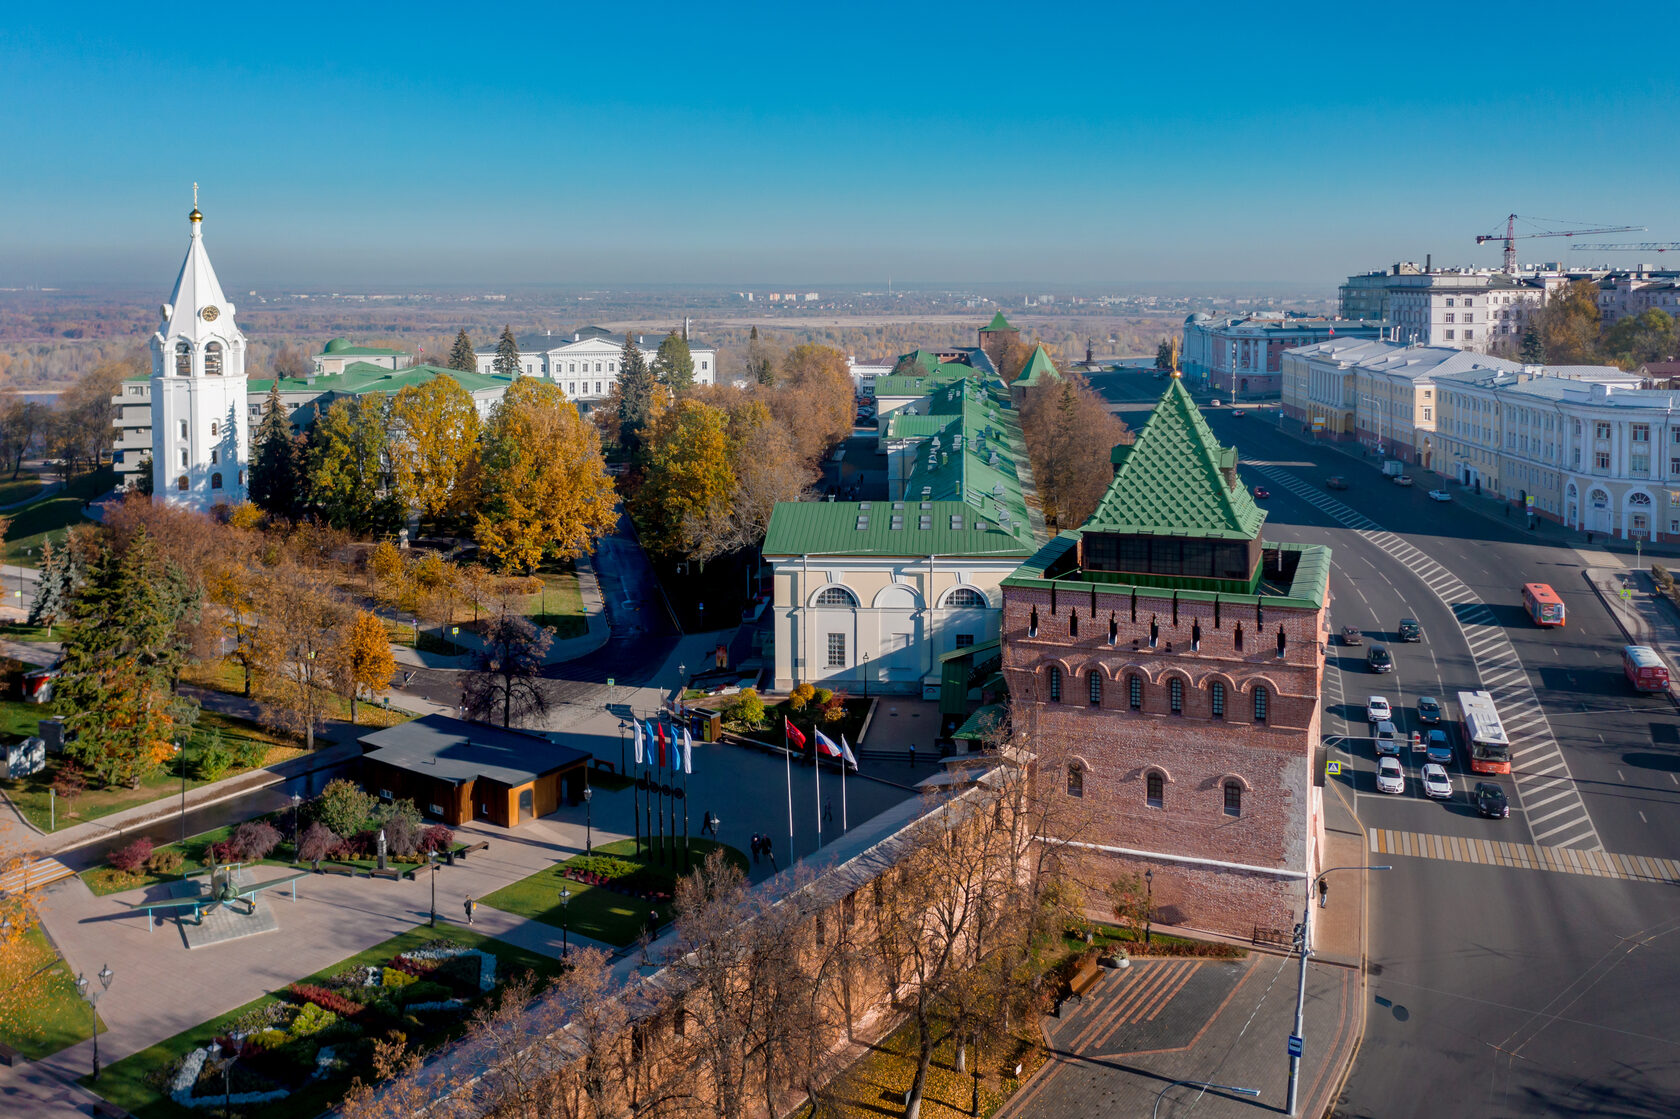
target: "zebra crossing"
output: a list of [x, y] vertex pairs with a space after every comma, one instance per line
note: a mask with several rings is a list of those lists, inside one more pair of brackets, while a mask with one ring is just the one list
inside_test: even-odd
[[1454, 615], [1474, 661], [1481, 688], [1490, 694], [1511, 744], [1513, 782], [1534, 844], [1602, 851], [1602, 843], [1520, 659], [1490, 607], [1452, 573], [1421, 550], [1364, 515], [1274, 464], [1257, 462], [1243, 464], [1358, 533], [1414, 573]]
[[54, 858], [32, 858], [0, 878], [0, 894], [33, 890], [73, 875], [74, 871]]
[[1579, 848], [1551, 846], [1374, 828], [1368, 831], [1369, 850], [1372, 855], [1417, 857], [1504, 867], [1680, 885], [1680, 861], [1652, 856], [1627, 855]]

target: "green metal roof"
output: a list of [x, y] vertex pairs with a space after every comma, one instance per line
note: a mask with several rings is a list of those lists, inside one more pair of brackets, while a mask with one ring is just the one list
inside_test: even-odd
[[975, 512], [998, 520], [1025, 541], [1043, 530], [1035, 511], [1026, 500], [1024, 480], [1031, 475], [1017, 415], [1002, 379], [969, 369], [971, 377], [934, 389], [927, 399], [927, 416], [906, 417], [903, 428], [907, 433], [920, 426], [914, 420], [944, 421], [936, 433], [907, 435], [922, 442], [909, 453], [910, 472], [894, 475], [892, 482], [908, 500], [960, 501], [972, 506]]
[[1110, 572], [1085, 572], [1077, 566], [1077, 548], [1083, 530], [1066, 530], [1047, 543], [1000, 584], [1005, 587], [1048, 589], [1055, 585], [1063, 594], [1109, 596], [1127, 599], [1134, 593], [1159, 597], [1166, 592], [1181, 600], [1245, 604], [1260, 602], [1273, 606], [1313, 609], [1325, 606], [1332, 552], [1328, 546], [1261, 541], [1262, 552], [1293, 553], [1294, 572], [1286, 586], [1258, 578], [1251, 592], [1245, 593], [1208, 589], [1209, 580], [1193, 577], [1170, 579], [1155, 577], [1148, 583], [1130, 583]]
[[899, 357], [893, 368], [909, 371], [876, 378], [874, 384], [876, 397], [909, 396], [920, 396], [940, 386], [975, 375], [977, 372], [973, 366], [959, 362], [939, 362], [934, 355], [926, 351], [916, 351]]
[[1004, 723], [1007, 717], [1007, 707], [1003, 704], [987, 704], [976, 709], [949, 737], [956, 739], [976, 740], [995, 734]]
[[1015, 329], [1007, 320], [1001, 311], [998, 311], [993, 318], [982, 330], [986, 332], [999, 331], [1014, 331]]
[[357, 346], [342, 338], [336, 338], [328, 342], [319, 356], [387, 356], [404, 354], [408, 351], [399, 349]]
[[1119, 463], [1119, 469], [1101, 503], [1081, 529], [1120, 533], [1151, 533], [1202, 538], [1254, 540], [1259, 534], [1265, 515], [1236, 475], [1236, 450], [1220, 446], [1181, 381], [1175, 376], [1132, 446]]
[[785, 502], [775, 505], [762, 551], [765, 556], [829, 555], [890, 556], [1029, 556], [1035, 546], [1031, 538], [1001, 528], [997, 522], [963, 501]]
[[1050, 378], [1060, 379], [1059, 371], [1055, 367], [1043, 345], [1039, 344], [1035, 348], [1031, 357], [1014, 383], [1018, 387], [1036, 387]]
[[[382, 366], [364, 362], [352, 362], [341, 374], [321, 375], [310, 378], [281, 378], [280, 385], [281, 392], [359, 394], [372, 391], [394, 393], [410, 385], [424, 384], [440, 376], [452, 377], [471, 393], [510, 386], [513, 379], [500, 375], [471, 373], [429, 365], [416, 365], [393, 371]], [[252, 394], [269, 392], [273, 380], [253, 380], [248, 382], [248, 391]]]

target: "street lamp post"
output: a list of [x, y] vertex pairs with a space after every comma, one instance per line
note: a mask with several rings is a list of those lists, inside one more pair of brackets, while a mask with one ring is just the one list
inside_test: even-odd
[[186, 787], [185, 748], [187, 739], [185, 735], [178, 743], [178, 753], [181, 782], [179, 819], [180, 831], [180, 840], [184, 843], [186, 836], [185, 805]]
[[863, 670], [862, 674], [863, 678], [863, 698], [867, 701], [868, 695], [868, 668], [869, 654], [864, 651], [861, 656]]
[[1152, 944], [1152, 885], [1153, 873], [1152, 868], [1147, 868], [1144, 875], [1146, 883], [1146, 911], [1145, 915], [1146, 933], [1146, 946]]
[[626, 747], [625, 738], [628, 728], [628, 724], [621, 718], [618, 725], [621, 741], [621, 755], [619, 773], [621, 777], [627, 775], [626, 752]]
[[1305, 878], [1305, 897], [1301, 924], [1295, 929], [1295, 944], [1300, 956], [1299, 964], [1297, 1002], [1289, 1059], [1289, 1070], [1287, 1092], [1287, 1114], [1292, 1117], [1298, 1115], [1298, 1086], [1300, 1058], [1299, 1046], [1292, 1042], [1303, 1037], [1304, 1023], [1304, 992], [1310, 946], [1308, 932], [1312, 894], [1327, 875], [1337, 871], [1351, 870], [1388, 871], [1392, 866], [1353, 865], [1328, 868], [1315, 877]]
[[299, 846], [300, 842], [299, 823], [299, 810], [302, 799], [301, 795], [294, 792], [290, 797], [294, 815], [293, 841], [294, 855], [294, 865], [299, 861]]
[[582, 795], [586, 806], [586, 854], [592, 853], [592, 810], [591, 806], [593, 789], [586, 785]]
[[431, 896], [429, 926], [436, 928], [436, 874], [438, 870], [435, 850], [427, 850], [427, 860], [431, 884]]
[[90, 985], [85, 975], [78, 976], [76, 983], [78, 994], [90, 1004], [91, 1027], [94, 1046], [92, 1072], [92, 1078], [97, 1081], [100, 1075], [97, 1004], [102, 995], [107, 992], [114, 977], [113, 973], [107, 963], [97, 975], [100, 985], [99, 990], [90, 990]]
[[562, 906], [562, 928], [563, 938], [562, 961], [566, 960], [569, 956], [569, 904], [572, 894], [568, 887], [562, 886], [559, 895]]
[[1262, 1093], [1257, 1089], [1191, 1080], [1175, 1080], [1164, 1086], [1157, 1094], [1151, 1113], [1151, 1119], [1156, 1119], [1161, 1101], [1167, 1091], [1176, 1086], [1187, 1086], [1205, 1090], [1210, 1089], [1229, 1092], [1257, 1099]]

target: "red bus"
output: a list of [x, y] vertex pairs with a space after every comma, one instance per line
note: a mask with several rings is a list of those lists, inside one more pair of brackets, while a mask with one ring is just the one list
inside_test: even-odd
[[1524, 607], [1535, 624], [1543, 627], [1565, 625], [1565, 608], [1561, 599], [1550, 585], [1542, 583], [1529, 583], [1521, 587]]
[[1668, 688], [1670, 679], [1667, 667], [1653, 649], [1643, 646], [1630, 646], [1623, 647], [1623, 664], [1626, 677], [1636, 690], [1644, 692], [1665, 692]]
[[1465, 738], [1470, 756], [1470, 767], [1473, 772], [1481, 774], [1505, 774], [1511, 772], [1510, 747], [1497, 710], [1488, 691], [1458, 692], [1458, 700], [1462, 717]]

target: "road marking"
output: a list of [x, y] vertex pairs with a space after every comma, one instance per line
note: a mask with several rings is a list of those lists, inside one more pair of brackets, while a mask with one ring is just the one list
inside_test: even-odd
[[1634, 855], [1626, 855], [1576, 847], [1542, 845], [1372, 828], [1367, 833], [1369, 852], [1374, 855], [1405, 856], [1532, 870], [1680, 885], [1680, 864], [1674, 860]]
[[[1567, 825], [1547, 833], [1534, 832], [1532, 819], [1526, 822], [1536, 843], [1549, 836], [1581, 832], [1569, 844], [1602, 851], [1602, 843], [1574, 781], [1521, 661], [1505, 631], [1498, 626], [1491, 607], [1454, 574], [1412, 544], [1291, 473], [1267, 464], [1247, 464], [1282, 488], [1355, 531], [1417, 575], [1452, 613], [1472, 654], [1478, 681], [1502, 680], [1506, 682], [1488, 688], [1503, 724], [1538, 714], [1541, 724], [1531, 736], [1543, 762], [1554, 760], [1570, 778], [1573, 815], [1585, 827]], [[1530, 772], [1512, 772], [1519, 805], [1526, 806], [1528, 794], [1536, 789], [1540, 775]]]
[[54, 858], [41, 858], [27, 863], [0, 879], [0, 893], [23, 892], [72, 876], [75, 872]]
[[1642, 823], [1648, 823], [1645, 815], [1643, 811], [1639, 811], [1639, 815]]

